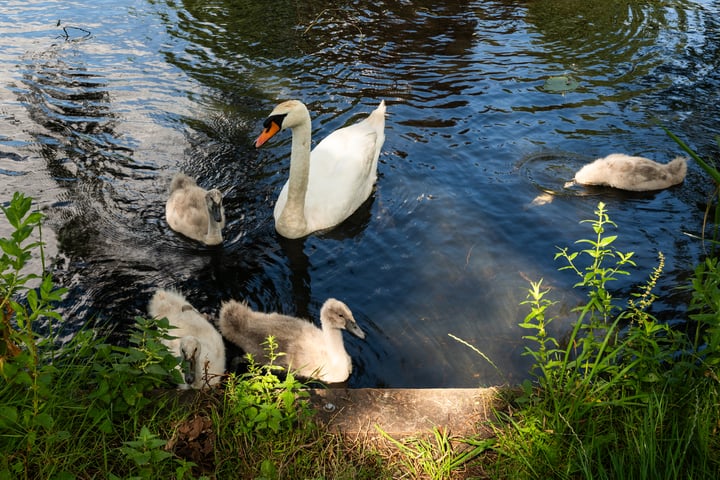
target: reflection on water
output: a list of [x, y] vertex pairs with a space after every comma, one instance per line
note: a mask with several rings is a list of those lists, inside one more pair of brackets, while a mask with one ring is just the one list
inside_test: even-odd
[[[684, 233], [701, 233], [701, 205], [710, 186], [693, 164], [684, 184], [666, 191], [636, 194], [563, 186], [585, 162], [618, 151], [666, 161], [681, 152], [656, 124], [661, 121], [708, 158], [717, 155], [719, 33], [717, 2], [569, 2], [564, 0], [465, 2], [275, 2], [270, 15], [265, 4], [241, 0], [102, 2], [92, 5], [46, 0], [27, 5], [0, 6], [0, 31], [9, 45], [0, 55], [0, 175], [8, 186], [37, 197], [57, 238], [56, 273], [71, 290], [63, 306], [70, 332], [85, 323], [114, 328], [119, 339], [134, 316], [143, 314], [151, 293], [157, 287], [180, 288], [198, 309], [214, 315], [227, 298], [246, 298], [252, 307], [315, 318], [324, 299], [335, 296], [349, 305], [368, 338], [345, 338], [356, 365], [349, 386], [466, 386], [518, 380], [528, 372], [518, 322], [524, 317], [527, 280], [543, 278], [557, 301], [557, 331], [582, 294], [569, 288], [576, 281], [551, 260], [555, 250], [589, 234], [579, 220], [591, 218], [598, 200], [607, 202], [611, 218], [621, 226], [618, 249], [636, 252], [639, 273], [616, 283], [620, 290], [642, 282], [662, 250], [667, 260], [655, 313], [674, 320], [683, 297], [675, 289], [702, 249]], [[294, 241], [284, 240], [273, 231], [272, 208], [289, 169], [290, 135], [280, 135], [274, 149], [257, 151], [251, 146], [265, 115], [280, 99], [301, 98], [312, 112], [315, 141], [369, 113], [381, 98], [388, 103], [386, 135], [375, 192], [353, 217], [333, 231]], [[197, 178], [201, 185], [229, 191], [224, 203], [228, 220], [223, 247], [205, 248], [169, 231], [163, 217], [170, 177], [179, 170]], [[577, 89], [554, 91], [543, 88], [547, 79], [564, 75], [578, 79]], [[500, 373], [449, 333], [471, 343], [501, 367]]]

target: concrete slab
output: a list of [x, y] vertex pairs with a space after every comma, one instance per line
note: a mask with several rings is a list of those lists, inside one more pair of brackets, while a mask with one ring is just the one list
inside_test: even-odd
[[376, 426], [394, 438], [425, 436], [432, 433], [434, 427], [447, 430], [451, 436], [465, 436], [476, 435], [488, 438], [492, 432], [485, 422], [494, 418], [494, 408], [498, 408], [503, 404], [499, 388], [455, 389], [331, 389], [311, 389], [310, 401], [317, 412], [319, 419], [331, 429], [348, 437], [372, 438], [381, 436]]

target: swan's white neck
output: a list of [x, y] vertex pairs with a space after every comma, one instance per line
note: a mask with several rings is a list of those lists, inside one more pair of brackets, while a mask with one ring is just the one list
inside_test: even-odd
[[276, 228], [280, 234], [287, 238], [298, 238], [307, 234], [307, 225], [305, 215], [305, 199], [308, 186], [310, 165], [311, 120], [308, 113], [306, 120], [292, 128], [292, 143], [290, 167], [288, 186], [288, 194], [286, 203], [276, 222]]

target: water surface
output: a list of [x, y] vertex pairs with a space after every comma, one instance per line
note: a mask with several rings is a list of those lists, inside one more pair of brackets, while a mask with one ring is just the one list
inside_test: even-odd
[[[366, 340], [345, 337], [356, 368], [348, 383], [355, 387], [464, 387], [520, 380], [528, 375], [520, 328], [529, 280], [545, 279], [562, 319], [582, 295], [570, 289], [576, 279], [552, 259], [556, 250], [592, 233], [580, 220], [591, 218], [599, 200], [605, 202], [619, 229], [618, 249], [636, 252], [638, 270], [617, 282], [619, 291], [643, 282], [656, 263], [658, 250], [667, 256], [654, 313], [667, 320], [682, 316], [683, 295], [676, 290], [701, 255], [702, 208], [712, 186], [693, 163], [683, 185], [659, 193], [629, 194], [600, 189], [563, 188], [576, 169], [594, 158], [619, 151], [666, 161], [682, 153], [658, 126], [665, 124], [706, 158], [717, 158], [720, 27], [717, 1], [630, 2], [502, 1], [472, 2], [286, 2], [219, 1], [122, 0], [94, 1], [7, 1], [0, 11], [0, 174], [5, 202], [16, 189], [33, 196], [49, 218], [44, 232], [59, 282], [71, 289], [62, 306], [68, 335], [85, 324], [114, 329], [119, 338], [158, 286], [181, 289], [198, 309], [215, 315], [222, 300], [244, 298], [257, 308], [314, 317], [328, 296], [346, 301], [367, 334]], [[386, 136], [375, 193], [351, 219], [331, 232], [298, 241], [284, 240], [273, 231], [272, 208], [288, 172], [290, 137], [286, 132], [257, 152], [251, 145], [273, 105], [289, 97], [303, 100], [312, 112], [315, 141], [337, 128], [360, 119], [384, 99], [388, 106]], [[196, 177], [201, 185], [229, 191], [225, 203], [228, 224], [222, 248], [203, 248], [167, 229], [163, 207], [172, 175], [180, 170]], [[547, 89], [547, 80], [563, 75], [578, 83], [575, 89]], [[497, 369], [448, 333], [469, 342], [495, 362]]]

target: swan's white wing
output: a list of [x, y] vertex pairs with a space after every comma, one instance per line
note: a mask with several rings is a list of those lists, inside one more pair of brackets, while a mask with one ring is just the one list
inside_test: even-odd
[[360, 127], [361, 123], [334, 132], [317, 145], [311, 154], [310, 172], [305, 209], [308, 226], [314, 230], [329, 228], [339, 224], [354, 212], [369, 196], [377, 177], [377, 158], [376, 154], [377, 136], [376, 131]]

